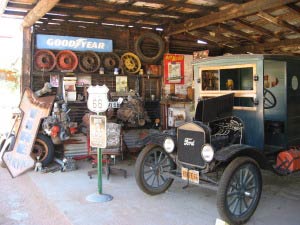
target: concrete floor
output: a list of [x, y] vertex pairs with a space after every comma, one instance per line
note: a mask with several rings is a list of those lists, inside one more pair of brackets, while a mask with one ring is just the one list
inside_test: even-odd
[[[216, 205], [216, 192], [193, 186], [183, 190], [184, 183], [175, 181], [166, 193], [156, 196], [149, 196], [140, 191], [135, 182], [133, 169], [135, 161], [123, 161], [121, 165], [129, 171], [126, 179], [120, 175], [111, 175], [110, 181], [103, 178], [103, 192], [113, 196], [113, 201], [102, 203], [92, 203], [85, 200], [87, 196], [97, 192], [97, 176], [90, 180], [86, 172], [91, 169], [91, 164], [86, 161], [78, 162], [79, 169], [71, 172], [59, 172], [43, 174], [31, 171], [15, 179], [11, 179], [6, 169], [0, 168], [0, 225], [53, 225], [69, 224], [80, 225], [141, 225], [214, 225], [218, 216]], [[268, 172], [263, 172], [264, 186], [260, 203], [254, 215], [247, 224], [254, 225], [278, 224], [299, 225], [300, 221], [298, 217], [300, 202], [300, 177], [279, 177]]]

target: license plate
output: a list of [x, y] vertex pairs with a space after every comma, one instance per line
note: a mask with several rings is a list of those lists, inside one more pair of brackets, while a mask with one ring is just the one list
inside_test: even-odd
[[186, 168], [182, 167], [181, 170], [182, 179], [184, 180], [188, 180], [188, 178], [190, 182], [197, 183], [198, 185], [199, 181], [199, 171], [193, 170], [189, 170]]

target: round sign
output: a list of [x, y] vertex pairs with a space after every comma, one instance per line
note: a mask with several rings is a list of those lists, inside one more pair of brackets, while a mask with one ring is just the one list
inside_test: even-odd
[[87, 90], [87, 91], [89, 94], [88, 100], [87, 102], [87, 106], [90, 111], [95, 112], [97, 113], [106, 111], [109, 105], [109, 100], [108, 102], [107, 94], [109, 90], [106, 85], [101, 86], [97, 85], [95, 86], [90, 86]]

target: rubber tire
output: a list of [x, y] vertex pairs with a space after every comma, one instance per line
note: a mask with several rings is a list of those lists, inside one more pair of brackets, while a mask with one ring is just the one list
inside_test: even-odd
[[[144, 33], [139, 36], [134, 44], [134, 48], [136, 53], [141, 60], [142, 61], [146, 63], [154, 63], [158, 61], [162, 57], [165, 52], [165, 44], [162, 38], [158, 35], [154, 33]], [[141, 47], [142, 44], [145, 39], [151, 39], [157, 42], [159, 50], [158, 51], [156, 55], [152, 57], [149, 57], [145, 55], [144, 54]]]
[[46, 166], [50, 164], [53, 161], [54, 157], [54, 145], [50, 138], [42, 134], [38, 134], [35, 141], [36, 143], [37, 141], [48, 147], [48, 152], [47, 154], [41, 162], [42, 164], [42, 166]]
[[[11, 149], [10, 148], [11, 144], [13, 143], [13, 146], [15, 141], [15, 137], [14, 135], [10, 135], [8, 139], [12, 139], [11, 140], [9, 144], [4, 151], [5, 152], [13, 150]], [[4, 161], [3, 162], [1, 158], [0, 161], [0, 167], [5, 168], [7, 167]], [[1, 142], [1, 146], [0, 150], [2, 150], [2, 148], [3, 148], [6, 141], [6, 139], [3, 139]]]
[[[255, 211], [258, 205], [260, 198], [262, 190], [262, 178], [260, 170], [258, 165], [256, 161], [249, 157], [237, 157], [226, 167], [224, 172], [220, 180], [219, 184], [219, 188], [217, 194], [217, 205], [218, 211], [222, 219], [223, 219], [228, 223], [232, 225], [238, 225], [243, 224], [248, 221]], [[238, 169], [245, 165], [245, 164], [249, 164], [253, 165], [256, 172], [256, 175], [258, 179], [258, 196], [251, 208], [249, 212], [242, 216], [237, 218], [232, 215], [229, 214], [231, 213], [227, 210], [226, 203], [226, 198], [227, 188], [229, 184], [232, 177]]]
[[[159, 148], [167, 155], [168, 155], [164, 150], [164, 149], [159, 146], [155, 145], [156, 146], [151, 145], [153, 146], [146, 146], [140, 153], [136, 161], [135, 166], [135, 176], [136, 182], [141, 190], [146, 193], [150, 195], [155, 195], [160, 194], [164, 192], [170, 187], [174, 180], [175, 179], [169, 178], [168, 178], [165, 184], [159, 188], [149, 188], [144, 182], [142, 171], [142, 167], [146, 158], [149, 153], [155, 149]], [[175, 168], [175, 165], [172, 159], [170, 157], [170, 159], [172, 163], [172, 167]]]

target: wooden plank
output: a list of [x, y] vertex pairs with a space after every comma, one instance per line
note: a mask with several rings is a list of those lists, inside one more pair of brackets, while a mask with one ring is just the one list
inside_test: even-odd
[[9, 0], [2, 0], [0, 4], [0, 17], [1, 17], [7, 6]]
[[25, 27], [30, 27], [37, 21], [41, 18], [55, 6], [60, 0], [40, 0], [32, 10], [27, 14], [22, 23], [22, 26]]
[[37, 133], [39, 129], [41, 119], [49, 115], [51, 109], [55, 98], [55, 96], [52, 96], [37, 98], [34, 94], [30, 89], [26, 89], [24, 93], [19, 107], [23, 113], [23, 117], [20, 126], [16, 135], [16, 141], [13, 147], [13, 150], [5, 153], [3, 159], [12, 177], [15, 177], [23, 173], [34, 166], [34, 159], [30, 156], [31, 152], [35, 139]]
[[235, 19], [234, 21], [239, 25], [244, 27], [248, 29], [250, 29], [261, 34], [269, 37], [272, 38], [277, 37], [275, 38], [282, 39], [282, 37], [281, 37], [277, 34], [273, 33], [273, 32], [262, 27], [256, 25], [252, 23], [246, 22], [245, 20], [239, 19]]
[[283, 27], [296, 33], [299, 33], [300, 32], [300, 28], [298, 28], [288, 23], [287, 22], [280, 19], [272, 16], [272, 15], [269, 14], [264, 12], [261, 12], [256, 15], [266, 20], [271, 23], [275, 24], [275, 25]]
[[31, 32], [30, 28], [24, 28], [23, 31], [23, 49], [22, 56], [23, 54], [22, 67], [22, 76], [20, 76], [20, 90], [22, 94], [24, 92], [26, 88], [30, 88], [31, 80], [30, 72], [31, 70], [31, 53], [32, 55], [31, 46]]
[[231, 7], [218, 12], [212, 13], [208, 15], [198, 18], [189, 20], [183, 23], [173, 25], [171, 32], [167, 33], [167, 37], [168, 36], [184, 32], [193, 30], [213, 24], [220, 23], [228, 20], [245, 16], [252, 14], [269, 9], [274, 8], [285, 5], [291, 3], [297, 2], [297, 0], [254, 0], [240, 5], [234, 5]]
[[232, 49], [228, 49], [229, 52], [234, 53], [244, 53], [248, 52], [255, 53], [262, 53], [267, 50], [278, 49], [276, 48], [285, 47], [296, 46], [300, 45], [300, 38], [295, 38], [297, 39], [288, 39], [280, 41], [264, 43], [261, 44], [249, 45], [242, 47]]
[[236, 30], [233, 28], [227, 25], [223, 24], [219, 24], [218, 27], [222, 30], [226, 32], [226, 31], [243, 38], [244, 39], [257, 43], [259, 42], [254, 38], [253, 38], [248, 34], [238, 30]]

